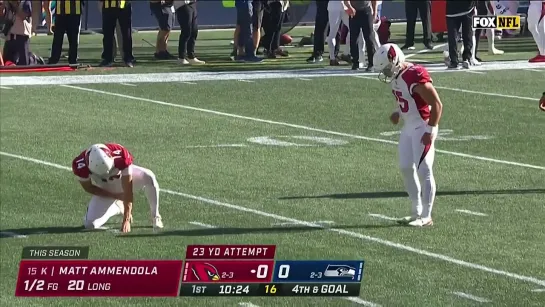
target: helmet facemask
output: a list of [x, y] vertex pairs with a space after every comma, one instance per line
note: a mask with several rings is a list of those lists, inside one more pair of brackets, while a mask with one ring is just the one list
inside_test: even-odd
[[399, 72], [401, 68], [402, 55], [398, 55], [393, 45], [387, 50], [387, 56], [390, 63], [387, 65], [379, 72], [378, 79], [383, 82], [388, 83], [392, 82]]

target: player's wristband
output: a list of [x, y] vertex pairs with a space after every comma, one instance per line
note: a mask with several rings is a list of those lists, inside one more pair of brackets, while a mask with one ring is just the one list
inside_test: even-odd
[[428, 125], [427, 128], [427, 132], [431, 134], [432, 136], [436, 136], [438, 132], [438, 126], [432, 126]]

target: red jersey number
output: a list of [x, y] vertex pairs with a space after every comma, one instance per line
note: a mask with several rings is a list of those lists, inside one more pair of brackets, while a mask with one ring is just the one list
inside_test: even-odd
[[394, 91], [392, 91], [400, 107], [401, 112], [403, 113], [407, 113], [409, 110], [409, 102], [405, 99], [402, 96], [402, 92], [393, 90]]

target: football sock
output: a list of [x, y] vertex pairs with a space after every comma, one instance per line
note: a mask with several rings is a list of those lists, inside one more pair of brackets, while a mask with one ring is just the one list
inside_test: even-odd
[[486, 33], [488, 44], [489, 50], [491, 50], [495, 48], [495, 30], [493, 29], [488, 29], [487, 28]]
[[420, 216], [422, 212], [421, 188], [419, 179], [414, 167], [409, 168], [403, 168], [402, 173], [406, 190], [412, 203], [412, 207], [411, 214], [413, 216]]
[[418, 170], [418, 175], [420, 179], [422, 190], [422, 215], [421, 213], [422, 218], [431, 218], [432, 209], [436, 193], [436, 186], [434, 177], [433, 173], [428, 165], [422, 162]]

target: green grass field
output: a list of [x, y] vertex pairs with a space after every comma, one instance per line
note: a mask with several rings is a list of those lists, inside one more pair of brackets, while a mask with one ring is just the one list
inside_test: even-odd
[[[95, 77], [101, 70], [86, 71], [88, 84], [56, 85], [33, 85], [39, 78], [27, 79], [27, 85], [13, 85], [5, 75], [0, 78], [1, 160], [1, 207], [0, 230], [26, 236], [0, 238], [0, 301], [3, 306], [319, 306], [542, 306], [545, 299], [545, 233], [542, 220], [545, 213], [544, 114], [537, 109], [537, 102], [544, 89], [545, 67], [519, 68], [515, 66], [472, 72], [431, 72], [445, 107], [434, 170], [438, 186], [433, 227], [422, 229], [399, 227], [390, 219], [408, 214], [410, 207], [397, 166], [396, 130], [387, 119], [393, 103], [389, 87], [366, 74], [341, 74], [316, 78], [297, 76], [290, 71], [281, 77], [265, 78], [266, 73], [215, 74], [210, 78], [198, 72], [175, 81], [161, 81], [167, 74], [155, 75], [156, 80], [123, 81], [126, 76]], [[277, 244], [277, 259], [366, 259], [366, 265], [360, 298], [181, 298], [177, 299], [125, 298], [14, 298], [15, 285], [22, 247], [34, 245], [89, 245], [91, 259], [182, 259], [189, 244]], [[68, 169], [73, 158], [92, 143], [109, 141], [124, 144], [134, 155], [136, 164], [153, 169], [162, 188], [161, 211], [166, 229], [156, 234], [149, 227], [148, 206], [140, 193], [135, 201], [133, 232], [124, 236], [110, 231], [86, 232], [80, 230], [88, 198]], [[151, 62], [131, 70], [122, 68], [113, 73], [178, 72], [186, 70], [176, 66], [151, 67]], [[309, 68], [291, 58], [291, 64], [264, 64], [258, 68]], [[62, 82], [73, 83], [76, 77], [58, 75]], [[512, 59], [524, 59], [531, 51], [523, 51]], [[306, 49], [293, 49], [304, 60]], [[108, 225], [119, 228], [119, 218]]]

